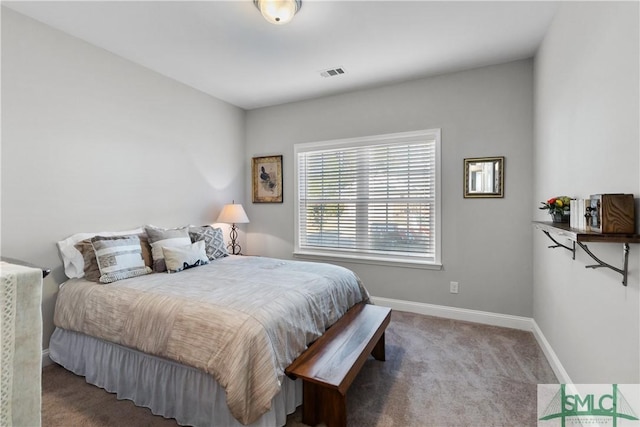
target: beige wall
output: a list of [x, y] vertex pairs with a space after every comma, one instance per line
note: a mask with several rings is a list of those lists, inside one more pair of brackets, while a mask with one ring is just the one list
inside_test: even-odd
[[[248, 111], [247, 116], [247, 157], [277, 154], [283, 154], [284, 204], [248, 204], [247, 209], [251, 222], [248, 226], [248, 251], [283, 258], [292, 258], [294, 233], [294, 168], [293, 147], [295, 143], [327, 140], [435, 128], [442, 128], [442, 271], [348, 263], [342, 263], [357, 273], [374, 296], [531, 317], [532, 310], [531, 196], [532, 192], [533, 80], [531, 59], [307, 101]], [[506, 156], [505, 199], [463, 199], [463, 158], [479, 156]], [[460, 293], [456, 295], [449, 293], [449, 281], [459, 281]], [[251, 195], [251, 186], [247, 181], [246, 192]]]
[[214, 222], [223, 204], [235, 199], [241, 202], [244, 192], [244, 111], [7, 9], [2, 7], [2, 94], [1, 255], [51, 267], [54, 271], [43, 283], [44, 349], [48, 345], [58, 284], [65, 280], [55, 242], [75, 233], [82, 232], [130, 229], [149, 223], [166, 227]]
[[[638, 2], [564, 2], [561, 6], [535, 59], [536, 111], [535, 172], [534, 204], [560, 194], [585, 198], [591, 194], [623, 192], [640, 196], [639, 66]], [[595, 263], [579, 248], [574, 262], [568, 251], [546, 249], [550, 242], [540, 231], [534, 234], [534, 317], [574, 383], [640, 383], [640, 292], [640, 245], [631, 245], [628, 288], [621, 286], [621, 275], [607, 269], [589, 270], [584, 266]], [[622, 267], [622, 244], [588, 244], [589, 248], [601, 259], [618, 267]], [[549, 219], [540, 211], [536, 210], [536, 219]]]

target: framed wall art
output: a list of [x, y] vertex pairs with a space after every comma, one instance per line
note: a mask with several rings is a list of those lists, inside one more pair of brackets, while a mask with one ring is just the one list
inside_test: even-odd
[[255, 157], [252, 160], [252, 199], [253, 203], [283, 203], [283, 197], [282, 160], [282, 154], [277, 156]]
[[504, 167], [505, 157], [483, 157], [481, 158], [464, 158], [464, 198], [500, 198], [504, 197]]

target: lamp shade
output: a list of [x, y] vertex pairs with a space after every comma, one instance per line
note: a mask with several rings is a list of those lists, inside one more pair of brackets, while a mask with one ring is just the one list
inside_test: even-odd
[[232, 224], [250, 223], [250, 222], [241, 204], [237, 204], [228, 204], [224, 206], [217, 219], [217, 222]]

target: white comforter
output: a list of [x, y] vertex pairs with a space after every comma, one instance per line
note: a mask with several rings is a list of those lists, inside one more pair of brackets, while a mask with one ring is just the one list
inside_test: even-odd
[[81, 279], [70, 280], [60, 289], [53, 321], [58, 327], [79, 332], [183, 363], [208, 372], [225, 388], [230, 411], [241, 423], [251, 423], [269, 409], [272, 398], [279, 390], [284, 369], [314, 340], [356, 303], [368, 300], [368, 294], [354, 273], [341, 267], [325, 264], [250, 257], [230, 257], [214, 261], [210, 264], [174, 274], [157, 273], [103, 285]]

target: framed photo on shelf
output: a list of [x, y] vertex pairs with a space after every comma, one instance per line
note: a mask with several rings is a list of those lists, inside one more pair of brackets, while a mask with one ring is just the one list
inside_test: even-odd
[[282, 154], [276, 156], [256, 157], [252, 158], [252, 199], [253, 203], [283, 203], [283, 197], [282, 160]]

